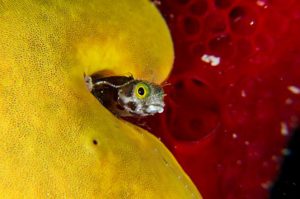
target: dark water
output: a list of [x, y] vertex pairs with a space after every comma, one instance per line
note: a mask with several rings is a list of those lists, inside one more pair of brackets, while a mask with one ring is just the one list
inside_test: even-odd
[[290, 153], [285, 159], [282, 166], [280, 175], [271, 192], [271, 199], [300, 199], [300, 127], [298, 127], [295, 131], [293, 136], [288, 146]]

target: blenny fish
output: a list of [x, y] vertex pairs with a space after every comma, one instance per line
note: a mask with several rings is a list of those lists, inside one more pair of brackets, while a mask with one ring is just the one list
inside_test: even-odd
[[165, 96], [163, 88], [161, 86], [147, 81], [134, 79], [133, 76], [118, 76], [102, 77], [98, 75], [93, 75], [91, 76], [85, 76], [86, 85], [90, 91], [102, 104], [104, 106], [114, 114], [119, 117], [141, 117], [153, 115], [157, 113], [162, 113], [164, 110], [164, 96]]

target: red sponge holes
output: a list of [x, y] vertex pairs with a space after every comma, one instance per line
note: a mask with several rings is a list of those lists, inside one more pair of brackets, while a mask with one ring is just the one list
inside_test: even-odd
[[167, 107], [165, 119], [168, 127], [167, 131], [171, 133], [174, 138], [178, 141], [196, 141], [201, 139], [206, 136], [214, 130], [217, 126], [220, 119], [220, 113], [218, 101], [216, 97], [210, 87], [202, 81], [196, 78], [191, 78], [187, 76], [176, 78], [170, 81], [171, 85], [169, 89], [167, 90], [168, 96], [166, 97]]
[[172, 85], [165, 87], [167, 92], [165, 112], [151, 119], [147, 125], [170, 149], [198, 187], [204, 198], [212, 199], [219, 198], [253, 198], [262, 199], [267, 198], [268, 192], [276, 176], [282, 155], [289, 153], [284, 147], [294, 128], [299, 125], [300, 117], [300, 74], [299, 70], [300, 56], [300, 2], [295, 0], [160, 0], [159, 7], [167, 21], [171, 31], [175, 48], [175, 60], [174, 69], [168, 81]]
[[[205, 49], [207, 53], [211, 53], [225, 60], [232, 60], [230, 65], [239, 63], [235, 60], [244, 61], [249, 61], [249, 56], [253, 56], [254, 63], [257, 61], [257, 57], [262, 53], [266, 55], [270, 55], [274, 49], [274, 44], [278, 38], [282, 37], [286, 34], [291, 22], [288, 15], [298, 15], [287, 10], [294, 6], [293, 0], [286, 1], [274, 0], [270, 1], [264, 0], [254, 0], [252, 1], [242, 0], [166, 0], [162, 2], [160, 7], [168, 21], [172, 32], [175, 43], [190, 43], [186, 48], [191, 48], [197, 43], [201, 43], [201, 47]], [[193, 55], [201, 58], [201, 53]]]

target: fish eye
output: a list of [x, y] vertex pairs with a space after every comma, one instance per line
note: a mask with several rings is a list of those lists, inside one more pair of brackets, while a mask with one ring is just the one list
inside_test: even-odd
[[146, 93], [145, 92], [144, 88], [140, 87], [139, 89], [138, 87], [138, 94], [142, 96]]
[[137, 84], [134, 91], [135, 95], [138, 99], [143, 99], [149, 96], [150, 92], [150, 88], [149, 87], [146, 83], [141, 82]]

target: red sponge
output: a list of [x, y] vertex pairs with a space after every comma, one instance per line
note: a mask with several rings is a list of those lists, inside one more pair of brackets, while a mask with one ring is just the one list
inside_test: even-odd
[[165, 17], [171, 30], [175, 46], [175, 67], [168, 81], [171, 85], [165, 87], [168, 95], [166, 99], [166, 109], [164, 113], [147, 121], [151, 131], [156, 133], [167, 145], [196, 184], [205, 199], [234, 199], [241, 198], [258, 199], [267, 198], [270, 189], [278, 173], [283, 156], [290, 152], [285, 148], [294, 128], [299, 124], [300, 108], [300, 2], [296, 0], [163, 0], [155, 2]]

